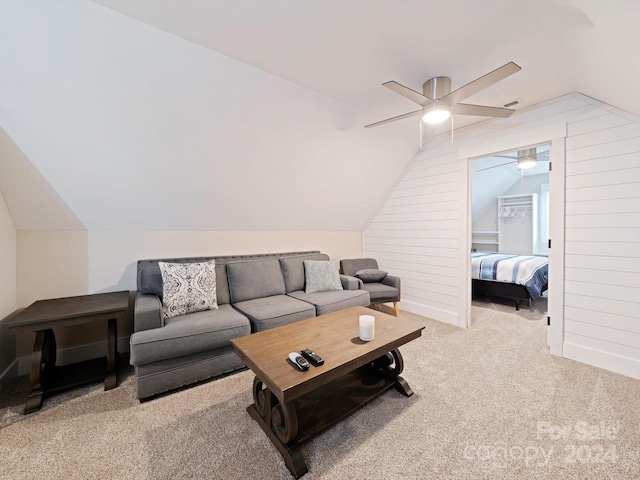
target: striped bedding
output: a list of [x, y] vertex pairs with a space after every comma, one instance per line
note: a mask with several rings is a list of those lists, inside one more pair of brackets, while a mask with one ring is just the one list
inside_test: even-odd
[[472, 252], [472, 279], [489, 280], [522, 285], [526, 287], [532, 299], [538, 298], [541, 294], [544, 287], [548, 282], [548, 257], [512, 255], [492, 253]]

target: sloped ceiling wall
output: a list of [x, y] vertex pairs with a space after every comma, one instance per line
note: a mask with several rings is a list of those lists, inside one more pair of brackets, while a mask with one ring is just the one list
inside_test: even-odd
[[[90, 2], [3, 2], [0, 8], [0, 125], [88, 230], [360, 230], [417, 149], [416, 141], [398, 145], [396, 136], [362, 129], [345, 130], [344, 122], [352, 113], [344, 104]], [[18, 210], [12, 212], [21, 228], [52, 228], [48, 222]], [[399, 135], [416, 135], [401, 128]]]

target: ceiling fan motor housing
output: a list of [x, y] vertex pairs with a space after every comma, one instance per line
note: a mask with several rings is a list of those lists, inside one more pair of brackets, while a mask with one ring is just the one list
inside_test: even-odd
[[443, 76], [431, 78], [423, 84], [423, 95], [432, 99], [437, 100], [451, 93], [451, 79], [448, 77]]

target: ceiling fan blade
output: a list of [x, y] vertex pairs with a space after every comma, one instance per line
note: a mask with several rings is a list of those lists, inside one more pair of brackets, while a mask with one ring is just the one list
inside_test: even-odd
[[423, 113], [422, 109], [416, 111], [390, 118], [377, 122], [367, 125], [365, 125], [365, 128], [368, 128], [377, 126], [388, 123], [406, 118], [407, 118], [418, 115]]
[[515, 110], [498, 107], [493, 107], [459, 103], [450, 106], [450, 110], [452, 114], [477, 116], [498, 117], [508, 117], [515, 112]]
[[422, 106], [426, 106], [432, 104], [434, 100], [422, 94], [400, 84], [394, 81], [390, 81], [382, 84], [382, 85], [399, 94], [417, 103]]
[[521, 70], [521, 67], [513, 62], [509, 62], [501, 67], [481, 77], [458, 89], [438, 100], [445, 101], [450, 105], [456, 104], [461, 101], [511, 75]]
[[507, 162], [502, 164], [496, 165], [477, 170], [477, 172], [483, 171], [499, 167], [504, 166], [515, 163], [518, 163], [513, 161], [511, 162]]

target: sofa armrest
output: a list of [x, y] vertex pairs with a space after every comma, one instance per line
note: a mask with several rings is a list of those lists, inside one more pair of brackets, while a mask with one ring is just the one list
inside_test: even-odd
[[398, 289], [399, 295], [401, 292], [401, 281], [400, 277], [395, 276], [391, 275], [387, 275], [379, 282], [381, 283], [395, 288]]
[[340, 279], [344, 290], [357, 290], [362, 289], [362, 281], [355, 277], [340, 274]]
[[163, 327], [164, 323], [162, 319], [162, 311], [161, 302], [158, 296], [153, 294], [144, 294], [137, 291], [134, 312], [134, 332]]

